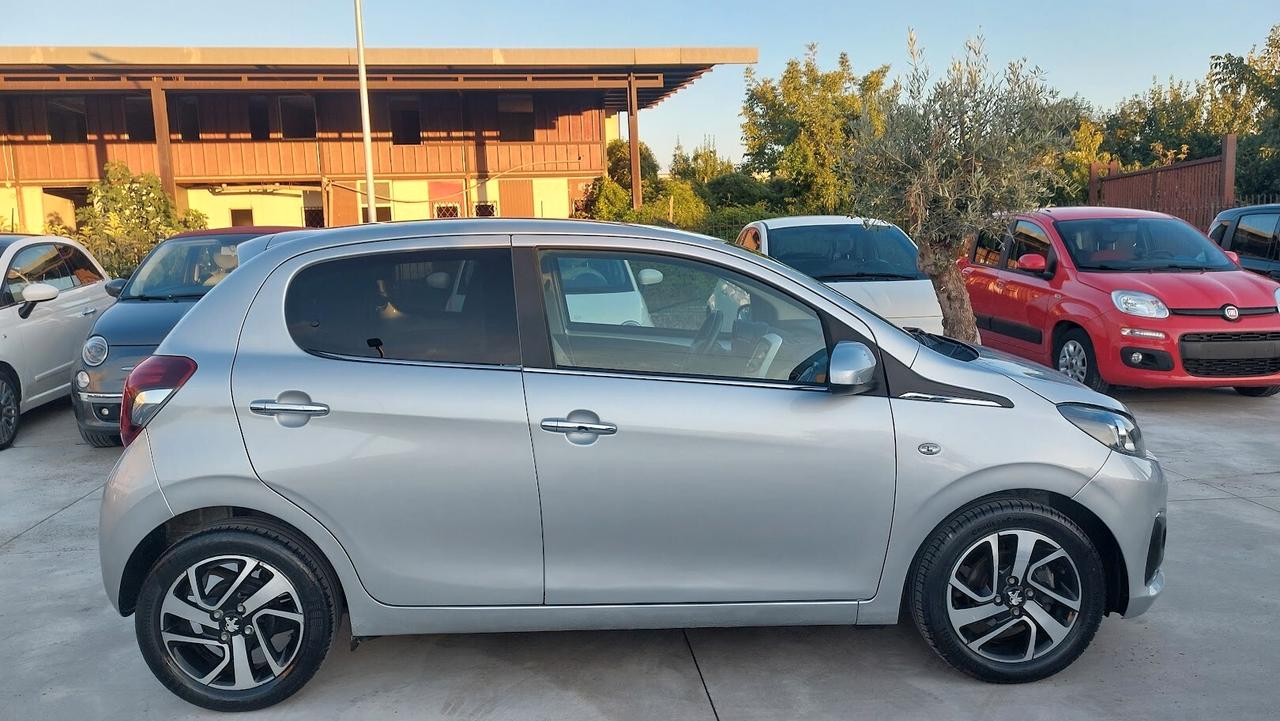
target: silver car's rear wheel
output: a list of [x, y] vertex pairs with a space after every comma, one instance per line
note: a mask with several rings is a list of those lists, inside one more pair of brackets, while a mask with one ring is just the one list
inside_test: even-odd
[[993, 533], [970, 545], [953, 567], [947, 592], [948, 614], [952, 627], [971, 651], [989, 660], [1008, 663], [1029, 661], [1053, 651], [1067, 636], [1078, 618], [1081, 602], [1081, 582], [1074, 561], [1060, 545], [1043, 534], [1028, 530], [1009, 530]]
[[338, 593], [332, 570], [314, 545], [266, 519], [224, 520], [181, 541], [163, 553], [148, 572], [138, 595], [134, 620], [140, 648], [149, 667], [166, 687], [187, 701], [216, 711], [242, 711], [266, 707], [292, 695], [312, 677], [326, 657], [339, 621]]
[[15, 383], [4, 371], [0, 369], [0, 450], [8, 447], [13, 441], [16, 436], [20, 418], [20, 405]]
[[247, 556], [227, 555], [204, 559], [193, 564], [171, 584], [161, 606], [161, 635], [167, 655], [175, 665], [198, 683], [219, 689], [242, 690], [257, 687], [281, 675], [291, 666], [301, 645], [305, 629], [303, 606], [294, 585], [275, 567]]

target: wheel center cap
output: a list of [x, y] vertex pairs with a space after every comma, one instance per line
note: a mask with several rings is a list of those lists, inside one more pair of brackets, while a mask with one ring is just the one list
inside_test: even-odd
[[242, 622], [240, 618], [235, 616], [226, 616], [224, 619], [224, 630], [228, 633], [234, 634], [240, 632], [242, 626]]
[[1010, 607], [1017, 607], [1023, 605], [1024, 601], [1024, 597], [1022, 589], [1018, 587], [1011, 587], [1005, 590], [1007, 602]]

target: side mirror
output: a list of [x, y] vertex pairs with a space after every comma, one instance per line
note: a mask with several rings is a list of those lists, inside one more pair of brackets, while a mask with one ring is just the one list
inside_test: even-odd
[[664, 278], [663, 273], [656, 269], [646, 268], [640, 270], [636, 277], [641, 286], [646, 286], [655, 285], [662, 282]]
[[116, 278], [106, 282], [104, 285], [104, 289], [108, 295], [114, 298], [118, 298], [121, 294], [123, 289], [128, 281], [126, 278]]
[[864, 343], [853, 341], [842, 341], [837, 343], [831, 354], [828, 370], [828, 385], [832, 392], [847, 394], [863, 393], [875, 386], [877, 361], [873, 352]]
[[1226, 250], [1228, 251], [1224, 251], [1227, 256], [1235, 265], [1240, 266], [1240, 258], [1239, 254], [1234, 251]]
[[19, 309], [19, 316], [24, 319], [28, 318], [38, 303], [52, 300], [57, 298], [60, 292], [56, 287], [42, 283], [32, 283], [22, 288], [22, 304]]
[[1018, 269], [1027, 272], [1043, 274], [1047, 267], [1047, 262], [1045, 256], [1034, 253], [1029, 253], [1021, 256], [1017, 259]]

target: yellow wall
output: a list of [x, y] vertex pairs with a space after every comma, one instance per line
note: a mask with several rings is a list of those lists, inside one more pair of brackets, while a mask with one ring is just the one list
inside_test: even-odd
[[192, 188], [187, 190], [188, 207], [207, 215], [209, 228], [227, 227], [231, 225], [231, 209], [249, 208], [253, 209], [253, 221], [254, 225], [303, 226], [303, 199], [301, 190], [282, 190], [266, 192], [251, 192], [230, 190], [219, 192], [203, 188]]
[[16, 230], [15, 226], [21, 224], [21, 220], [17, 217], [17, 197], [16, 188], [0, 186], [0, 230], [4, 230], [9, 231]]
[[533, 180], [534, 217], [555, 218], [568, 218], [571, 213], [568, 192], [568, 180], [563, 178], [541, 178]]
[[[18, 232], [37, 233], [43, 232], [45, 224], [46, 201], [51, 201], [49, 210], [58, 210], [68, 224], [74, 226], [74, 209], [70, 202], [55, 196], [45, 196], [41, 187], [25, 186], [21, 188], [10, 186], [0, 186], [0, 229]], [[23, 217], [18, 214], [18, 192], [22, 193]]]
[[391, 196], [394, 200], [392, 204], [392, 220], [414, 220], [429, 219], [431, 215], [431, 203], [425, 202], [428, 198], [428, 184], [426, 180], [397, 180], [391, 182]]
[[613, 140], [621, 138], [620, 119], [622, 113], [614, 112], [613, 114], [606, 116], [604, 123], [604, 136], [606, 143]]

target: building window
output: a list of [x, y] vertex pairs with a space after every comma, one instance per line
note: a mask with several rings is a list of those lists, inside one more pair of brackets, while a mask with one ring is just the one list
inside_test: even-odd
[[400, 145], [417, 145], [421, 143], [421, 119], [418, 97], [394, 97], [389, 100], [389, 110], [393, 144]]
[[176, 103], [178, 137], [184, 141], [198, 141], [200, 137], [200, 119], [198, 98], [193, 96], [179, 97]]
[[284, 96], [279, 99], [281, 131], [284, 138], [289, 139], [315, 139], [317, 128], [314, 98], [310, 96]]
[[496, 203], [489, 201], [476, 203], [474, 207], [474, 217], [497, 217], [497, 212]]
[[498, 96], [498, 110], [499, 140], [506, 142], [534, 142], [534, 113], [532, 96], [528, 94], [503, 94]]
[[[374, 188], [375, 217], [378, 222], [387, 222], [392, 220], [392, 211], [391, 188], [389, 181], [375, 181]], [[360, 180], [357, 185], [359, 193], [360, 213], [360, 223], [367, 222], [367, 197], [365, 193], [366, 184]]]
[[269, 99], [263, 96], [251, 96], [248, 100], [248, 122], [251, 140], [270, 140]]
[[303, 192], [303, 226], [309, 228], [321, 228], [325, 227], [325, 222], [322, 191], [316, 190], [307, 190]]
[[51, 143], [81, 143], [87, 141], [87, 124], [84, 97], [53, 97], [46, 101], [47, 122]]
[[150, 99], [149, 97], [125, 97], [124, 102], [124, 107], [126, 131], [130, 141], [141, 142], [155, 142], [155, 128]]
[[438, 219], [443, 218], [456, 218], [460, 217], [460, 206], [456, 203], [434, 203], [434, 217]]
[[250, 226], [254, 225], [253, 212], [252, 208], [245, 208], [241, 209], [230, 209], [230, 223], [232, 227], [246, 226]]

